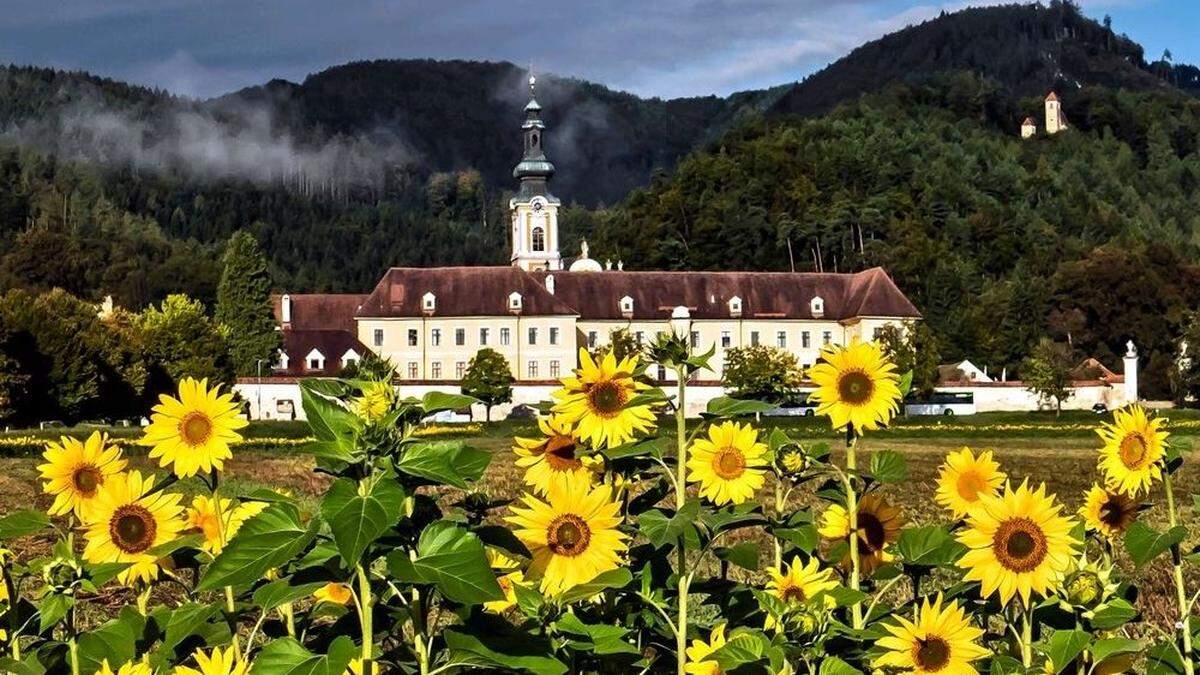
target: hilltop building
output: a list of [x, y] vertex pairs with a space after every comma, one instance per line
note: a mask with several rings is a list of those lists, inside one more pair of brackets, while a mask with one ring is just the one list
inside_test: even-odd
[[[564, 267], [558, 228], [559, 199], [549, 190], [555, 168], [544, 151], [546, 130], [530, 79], [531, 95], [522, 125], [523, 155], [512, 173], [520, 185], [509, 205], [511, 216], [510, 266], [390, 268], [370, 293], [360, 295], [286, 294], [275, 297], [275, 314], [284, 338], [278, 361], [268, 376], [240, 380], [238, 387], [255, 417], [290, 418], [301, 414], [297, 381], [303, 377], [332, 376], [371, 351], [395, 365], [402, 395], [419, 395], [430, 390], [456, 391], [471, 358], [484, 347], [499, 351], [508, 361], [517, 380], [512, 406], [545, 401], [559, 379], [576, 367], [579, 347], [595, 348], [607, 344], [613, 332], [624, 329], [644, 344], [665, 331], [686, 336], [697, 349], [717, 348], [712, 363], [716, 372], [697, 382], [698, 393], [688, 397], [692, 413], [723, 392], [718, 382], [728, 349], [752, 345], [768, 345], [791, 351], [804, 366], [816, 363], [822, 345], [872, 339], [883, 326], [921, 318], [920, 313], [880, 267], [854, 273], [632, 271], [593, 260], [585, 241], [579, 254]], [[672, 373], [661, 372], [650, 374], [667, 383]]]
[[[1044, 109], [1045, 129], [1047, 134], [1052, 135], [1069, 128], [1065, 115], [1062, 111], [1060, 101], [1055, 92], [1051, 91], [1044, 100]], [[1024, 119], [1020, 131], [1023, 140], [1037, 136], [1037, 121], [1031, 116]]]

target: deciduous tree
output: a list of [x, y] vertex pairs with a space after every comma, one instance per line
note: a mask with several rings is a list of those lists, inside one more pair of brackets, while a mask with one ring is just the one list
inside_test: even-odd
[[479, 399], [485, 405], [485, 419], [490, 422], [490, 410], [495, 405], [511, 401], [514, 378], [509, 365], [504, 356], [491, 348], [485, 348], [478, 351], [469, 363], [460, 385], [462, 393]]

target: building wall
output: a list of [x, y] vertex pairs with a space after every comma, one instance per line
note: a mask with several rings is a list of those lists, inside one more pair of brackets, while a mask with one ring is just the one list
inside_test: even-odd
[[[464, 368], [480, 349], [487, 347], [504, 354], [517, 380], [554, 378], [555, 363], [560, 377], [576, 365], [576, 343], [575, 318], [570, 316], [528, 317], [510, 315], [493, 317], [361, 318], [357, 320], [359, 340], [395, 365], [400, 378], [406, 380], [459, 380], [458, 365]], [[463, 345], [456, 345], [456, 332], [459, 328], [465, 332]], [[535, 344], [529, 344], [529, 330], [536, 329], [537, 339]], [[409, 331], [416, 331], [416, 345], [409, 345]], [[376, 345], [376, 330], [382, 331], [382, 344]], [[503, 329], [508, 329], [508, 344], [502, 344]], [[557, 340], [551, 344], [551, 329], [557, 329]], [[487, 343], [482, 342], [481, 329], [487, 329]], [[434, 345], [433, 334], [440, 330], [440, 340]], [[536, 370], [530, 371], [531, 363]]]

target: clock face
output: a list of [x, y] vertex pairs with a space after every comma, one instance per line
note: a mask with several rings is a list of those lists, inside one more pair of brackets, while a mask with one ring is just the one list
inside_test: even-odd
[[541, 211], [544, 205], [540, 202], [535, 202], [532, 207], [534, 211]]

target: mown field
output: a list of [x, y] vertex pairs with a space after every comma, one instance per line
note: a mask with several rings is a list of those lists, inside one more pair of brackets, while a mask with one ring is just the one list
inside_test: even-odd
[[[866, 437], [862, 444], [865, 453], [880, 449], [895, 449], [908, 458], [909, 481], [885, 488], [888, 498], [901, 505], [910, 521], [920, 524], [943, 521], [946, 516], [933, 500], [934, 480], [945, 453], [966, 445], [978, 450], [992, 449], [1010, 478], [1045, 482], [1073, 514], [1082, 503], [1084, 491], [1097, 479], [1096, 454], [1099, 440], [1092, 429], [1103, 418], [1090, 413], [1065, 413], [1061, 416], [1038, 414], [993, 414], [951, 418], [919, 418], [898, 420], [892, 429]], [[265, 486], [286, 488], [312, 507], [328, 481], [314, 470], [315, 462], [303, 449], [308, 430], [303, 423], [255, 423], [246, 430], [247, 442], [235, 449], [235, 457], [226, 467], [223, 492], [237, 494]], [[0, 515], [19, 508], [46, 508], [52, 501], [40, 492], [37, 452], [46, 439], [60, 434], [85, 435], [92, 429], [77, 428], [32, 432], [13, 431], [0, 434]], [[439, 425], [422, 430], [431, 438], [452, 438], [496, 453], [480, 488], [494, 498], [509, 499], [520, 494], [521, 474], [513, 464], [509, 440], [512, 435], [535, 435], [535, 426], [528, 422], [500, 422], [491, 424]], [[1155, 624], [1169, 625], [1172, 613], [1169, 559], [1163, 556], [1145, 569], [1134, 571], [1120, 552], [1118, 556], [1144, 592], [1138, 605]], [[834, 459], [841, 463], [840, 440], [821, 419], [767, 419], [760, 424], [765, 427], [781, 426], [806, 443], [827, 443], [836, 450]], [[1190, 495], [1200, 492], [1200, 461], [1188, 461], [1176, 479], [1186, 524], [1197, 523]], [[1169, 411], [1173, 440], [1188, 448], [1200, 438], [1200, 415], [1193, 411]], [[132, 443], [138, 432], [134, 429], [115, 429], [110, 433], [125, 444], [131, 468], [154, 469], [142, 450]], [[18, 555], [27, 559], [49, 552], [49, 537], [15, 542]], [[1153, 507], [1143, 515], [1155, 526], [1163, 530], [1166, 517], [1160, 486], [1151, 496]], [[111, 601], [116, 604], [130, 600], [120, 591], [113, 591]], [[814, 503], [807, 492], [794, 501], [797, 506]], [[199, 488], [186, 481], [177, 486], [185, 492]], [[770, 506], [770, 486], [762, 492], [763, 503]], [[1185, 542], [1188, 550], [1200, 540]], [[768, 559], [764, 541], [762, 560]]]

